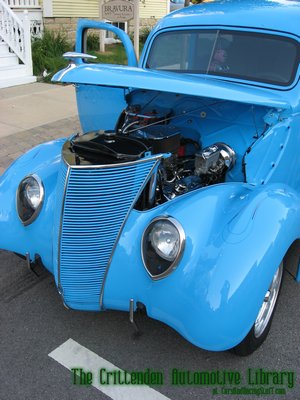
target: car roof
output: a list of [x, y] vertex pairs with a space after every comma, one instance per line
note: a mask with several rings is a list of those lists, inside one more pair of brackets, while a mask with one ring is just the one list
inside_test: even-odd
[[200, 25], [217, 26], [227, 26], [246, 28], [252, 27], [254, 28], [280, 31], [294, 34], [300, 36], [300, 0], [205, 0], [200, 4], [187, 7], [169, 14], [160, 21], [155, 30], [171, 27]]

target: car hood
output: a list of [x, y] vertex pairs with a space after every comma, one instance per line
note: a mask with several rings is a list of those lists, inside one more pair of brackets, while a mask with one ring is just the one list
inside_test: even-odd
[[153, 71], [135, 67], [128, 67], [112, 65], [86, 64], [77, 65], [71, 64], [68, 67], [55, 74], [52, 80], [58, 82], [67, 83], [97, 85], [114, 87], [131, 88], [161, 91], [206, 97], [272, 107], [283, 109], [288, 109], [292, 106], [281, 95], [270, 89], [255, 87], [239, 83], [226, 81], [210, 77], [199, 76], [183, 74], [172, 72]]

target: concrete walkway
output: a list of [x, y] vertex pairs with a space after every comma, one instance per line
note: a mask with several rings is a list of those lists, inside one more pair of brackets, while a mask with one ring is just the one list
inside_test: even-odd
[[12, 161], [31, 148], [39, 144], [56, 138], [68, 136], [75, 132], [80, 131], [80, 125], [78, 120], [75, 94], [75, 90], [73, 86], [63, 86], [39, 83], [19, 86], [4, 89], [0, 89], [0, 176]]
[[74, 117], [77, 113], [76, 105], [75, 90], [73, 86], [63, 86], [51, 84], [36, 83], [25, 85], [2, 89], [0, 89], [0, 138], [22, 131], [39, 126], [57, 121], [66, 118]]

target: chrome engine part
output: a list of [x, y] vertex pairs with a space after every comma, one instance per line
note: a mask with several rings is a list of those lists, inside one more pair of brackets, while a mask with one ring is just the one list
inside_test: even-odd
[[144, 114], [135, 112], [141, 108], [135, 106], [121, 116], [119, 123], [114, 131], [102, 131], [92, 132], [79, 137], [74, 137], [70, 142], [70, 151], [78, 164], [88, 165], [101, 164], [105, 165], [128, 162], [140, 159], [150, 154], [161, 154], [165, 155], [153, 173], [135, 206], [139, 210], [149, 209], [183, 194], [210, 185], [225, 182], [226, 172], [235, 165], [236, 157], [235, 151], [225, 143], [216, 143], [201, 149], [201, 137], [200, 133], [187, 126], [183, 128], [169, 122], [172, 114], [170, 110], [163, 112], [154, 110]]
[[200, 152], [195, 154], [195, 174], [202, 178], [202, 182], [207, 185], [208, 184], [216, 183], [223, 180], [225, 177], [226, 172], [234, 166], [236, 159], [236, 155], [233, 149], [224, 143], [217, 143], [205, 148]]

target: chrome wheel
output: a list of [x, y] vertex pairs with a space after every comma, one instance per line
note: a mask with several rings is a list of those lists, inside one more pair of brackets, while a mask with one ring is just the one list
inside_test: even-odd
[[283, 262], [282, 262], [276, 272], [274, 276], [270, 286], [265, 296], [264, 301], [260, 309], [254, 325], [254, 337], [258, 338], [262, 335], [266, 328], [270, 320], [273, 313], [274, 309], [280, 289], [283, 272]]

